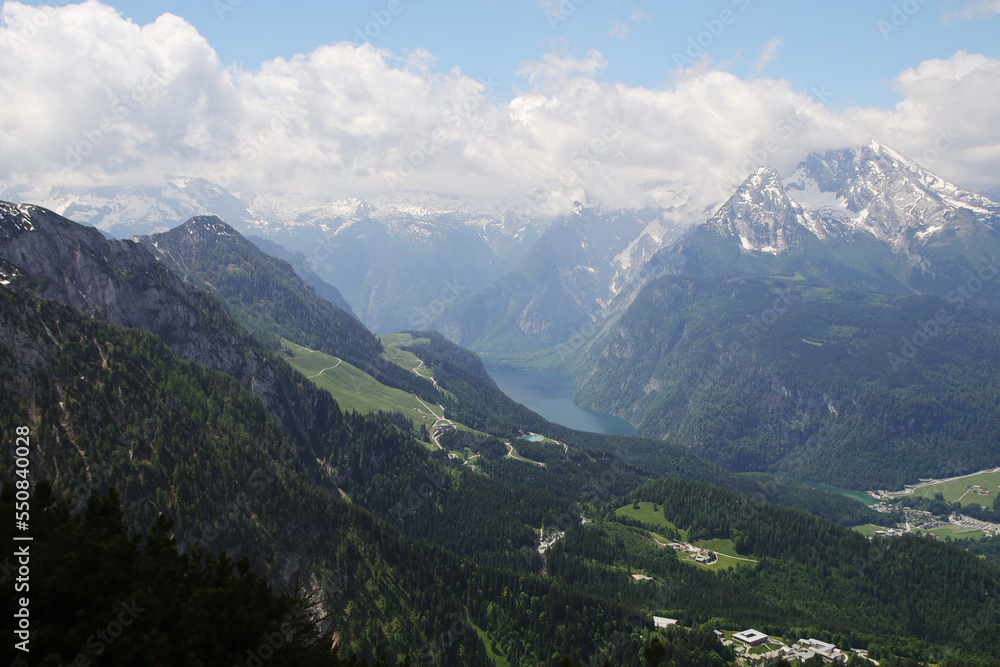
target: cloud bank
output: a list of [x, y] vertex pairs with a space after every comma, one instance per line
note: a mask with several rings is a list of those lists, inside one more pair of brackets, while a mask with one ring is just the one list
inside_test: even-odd
[[[705, 205], [724, 197], [755, 166], [767, 163], [786, 173], [810, 151], [860, 144], [876, 137], [963, 186], [981, 188], [1000, 186], [1000, 59], [960, 52], [945, 60], [930, 60], [900, 74], [893, 84], [903, 100], [892, 109], [850, 107], [831, 90], [798, 91], [787, 82], [762, 76], [744, 80], [704, 59], [657, 90], [598, 81], [608, 62], [596, 50], [579, 57], [551, 53], [515, 72], [523, 86], [511, 100], [497, 98], [492, 81], [476, 81], [456, 69], [444, 74], [433, 70], [434, 56], [422, 50], [403, 58], [367, 44], [337, 43], [248, 71], [222, 64], [210, 44], [189, 23], [169, 13], [142, 27], [95, 0], [51, 9], [5, 2], [0, 20], [0, 151], [0, 181], [35, 185], [160, 183], [165, 173], [200, 176], [225, 186], [245, 183], [259, 190], [279, 189], [319, 197], [375, 196], [397, 189], [522, 198], [530, 192], [549, 192], [545, 205], [558, 206], [586, 196], [612, 206], [646, 203], [650, 184], [674, 184]], [[761, 68], [775, 56], [779, 41], [761, 55]]]
[[1000, 0], [973, 0], [961, 9], [953, 10], [946, 13], [944, 18], [946, 22], [963, 20], [968, 21], [987, 18], [1000, 14]]

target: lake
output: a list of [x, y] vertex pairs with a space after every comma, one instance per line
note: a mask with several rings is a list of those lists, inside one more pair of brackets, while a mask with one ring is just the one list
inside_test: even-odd
[[572, 400], [576, 388], [572, 381], [556, 373], [515, 368], [490, 363], [483, 359], [487, 371], [504, 393], [552, 422], [578, 430], [617, 435], [632, 435], [635, 429], [626, 421], [620, 418], [591, 411], [576, 405]]

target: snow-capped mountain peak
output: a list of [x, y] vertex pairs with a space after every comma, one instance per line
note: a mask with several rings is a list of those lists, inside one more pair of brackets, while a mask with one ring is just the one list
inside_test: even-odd
[[980, 224], [993, 225], [1000, 207], [988, 198], [950, 183], [886, 145], [873, 141], [867, 146], [812, 154], [806, 158], [784, 182], [790, 197], [802, 206], [818, 236], [857, 233], [868, 234], [900, 251], [957, 225]]
[[721, 234], [738, 240], [742, 249], [747, 252], [781, 254], [801, 248], [804, 229], [800, 219], [803, 211], [788, 198], [779, 174], [769, 167], [760, 167], [753, 172], [707, 224], [711, 228]]

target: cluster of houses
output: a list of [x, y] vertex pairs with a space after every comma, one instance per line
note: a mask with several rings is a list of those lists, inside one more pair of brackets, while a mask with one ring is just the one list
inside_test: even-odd
[[[979, 530], [990, 536], [1000, 535], [1000, 524], [974, 519], [958, 513], [952, 513], [947, 519], [936, 516], [927, 511], [905, 508], [906, 524], [899, 524], [895, 527], [886, 527], [875, 530], [871, 537], [900, 536], [915, 530], [928, 531], [949, 526], [957, 526], [970, 529], [970, 531]], [[937, 533], [929, 532], [930, 537], [938, 537]], [[969, 486], [971, 490], [982, 487]]]
[[907, 532], [903, 529], [890, 527], [879, 529], [874, 531], [873, 536], [882, 537], [886, 537], [890, 536], [895, 537], [904, 535]]
[[[732, 634], [732, 641], [725, 640], [722, 631], [716, 631], [717, 636], [724, 639], [724, 643], [734, 646], [744, 659], [763, 662], [781, 658], [790, 661], [804, 662], [817, 657], [827, 664], [845, 663], [848, 659], [844, 652], [833, 644], [814, 639], [800, 639], [794, 644], [789, 646], [780, 641], [772, 639], [765, 634], [754, 629], [750, 629]], [[755, 648], [769, 645], [777, 646], [773, 650], [763, 653], [752, 654], [751, 650]], [[866, 652], [856, 651], [860, 655], [868, 660]]]
[[996, 535], [1000, 534], [1000, 524], [978, 520], [959, 514], [953, 514], [949, 520], [952, 524], [977, 530], [980, 530], [990, 535]]
[[673, 542], [666, 545], [678, 551], [689, 554], [688, 559], [701, 564], [708, 565], [714, 564], [719, 559], [715, 552], [706, 549], [702, 549], [694, 545], [683, 543]]
[[814, 639], [802, 639], [792, 646], [782, 650], [781, 656], [790, 661], [806, 661], [818, 656], [826, 663], [830, 664], [838, 662], [845, 662], [846, 658], [843, 652], [834, 645]]
[[884, 514], [890, 514], [895, 509], [885, 502], [883, 501], [872, 506], [871, 509]]

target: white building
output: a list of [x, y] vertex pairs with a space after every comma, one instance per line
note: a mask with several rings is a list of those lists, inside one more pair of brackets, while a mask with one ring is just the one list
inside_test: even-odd
[[845, 657], [844, 653], [834, 645], [814, 639], [801, 639], [793, 646], [788, 649], [784, 652], [784, 657], [790, 660], [795, 660], [804, 661], [810, 659], [815, 656], [819, 656], [827, 664], [844, 661]]
[[751, 647], [754, 647], [766, 644], [769, 636], [754, 629], [750, 629], [745, 631], [733, 634], [733, 638]]

